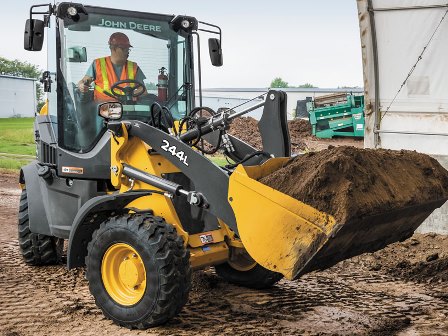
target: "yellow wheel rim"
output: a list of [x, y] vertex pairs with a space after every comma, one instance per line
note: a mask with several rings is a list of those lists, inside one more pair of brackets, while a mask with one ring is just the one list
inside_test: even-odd
[[249, 254], [245, 250], [241, 249], [234, 249], [232, 254], [228, 262], [229, 265], [236, 270], [243, 272], [248, 271], [254, 268], [257, 264]]
[[130, 306], [139, 302], [145, 293], [146, 285], [146, 273], [143, 261], [138, 252], [130, 245], [123, 243], [116, 243], [109, 247], [102, 259], [101, 271], [102, 281], [107, 292], [114, 301], [124, 306]]

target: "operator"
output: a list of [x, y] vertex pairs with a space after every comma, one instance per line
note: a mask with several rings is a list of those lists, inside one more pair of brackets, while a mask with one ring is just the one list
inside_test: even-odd
[[[120, 32], [114, 32], [109, 39], [109, 47], [111, 51], [111, 56], [95, 59], [87, 71], [85, 76], [78, 82], [78, 88], [81, 93], [87, 93], [92, 82], [95, 84], [94, 91], [94, 100], [105, 101], [114, 99], [114, 95], [111, 90], [111, 87], [120, 80], [138, 80], [141, 84], [146, 77], [141, 70], [137, 63], [128, 60], [129, 55], [129, 51], [132, 46], [127, 35]], [[142, 86], [135, 89], [141, 91], [136, 92], [139, 96], [142, 90], [141, 94], [146, 93], [146, 88]], [[118, 89], [114, 90], [116, 94], [121, 93]], [[125, 86], [132, 85], [130, 83]]]

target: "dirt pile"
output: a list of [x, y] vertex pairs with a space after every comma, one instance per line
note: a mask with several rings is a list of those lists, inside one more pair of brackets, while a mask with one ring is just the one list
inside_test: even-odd
[[250, 145], [258, 150], [262, 150], [262, 142], [260, 133], [258, 127], [258, 121], [251, 117], [241, 117], [233, 120], [228, 131], [229, 134], [236, 137]]
[[304, 138], [309, 137], [313, 137], [311, 132], [312, 132], [311, 124], [307, 120], [301, 119], [296, 119], [288, 121], [288, 127], [290, 134], [291, 137], [300, 137]]
[[448, 198], [448, 172], [434, 159], [426, 155], [411, 151], [373, 150], [342, 146], [330, 148], [319, 152], [312, 152], [293, 158], [281, 169], [263, 178], [260, 182], [289, 195], [320, 210], [328, 213], [334, 216], [337, 222], [343, 223], [355, 218], [360, 218], [398, 208], [424, 203], [435, 200]]
[[[258, 127], [258, 121], [251, 117], [242, 117], [234, 120], [231, 125], [228, 133], [242, 140], [258, 150], [262, 150], [262, 142], [260, 133]], [[297, 119], [288, 122], [288, 126], [291, 143], [291, 149], [292, 153], [297, 153], [305, 150], [309, 147], [303, 140], [307, 138], [315, 138], [311, 134], [311, 126], [307, 120]]]
[[298, 153], [308, 149], [308, 146], [304, 140], [307, 139], [315, 138], [311, 133], [311, 127], [310, 123], [306, 120], [300, 119], [296, 119], [288, 122], [288, 126], [291, 143], [291, 153]]
[[[427, 281], [431, 282], [438, 281], [448, 281], [448, 257], [444, 257], [443, 259], [430, 260], [430, 259], [420, 261], [414, 264], [413, 264], [407, 260], [403, 260], [395, 265], [395, 267], [390, 269], [389, 273], [393, 275], [398, 276], [407, 280], [413, 280], [418, 282]], [[433, 257], [439, 258], [437, 255]]]
[[[408, 281], [435, 283], [448, 283], [448, 236], [438, 235], [431, 233], [425, 234], [416, 234], [411, 238], [403, 242], [392, 244], [384, 249], [371, 254], [367, 254], [359, 260], [366, 268], [372, 271], [380, 271], [398, 278]], [[448, 300], [448, 291], [445, 298]]]

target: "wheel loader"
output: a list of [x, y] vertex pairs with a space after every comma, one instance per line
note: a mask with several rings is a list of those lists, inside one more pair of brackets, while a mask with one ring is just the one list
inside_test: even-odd
[[[340, 254], [340, 249], [349, 249], [339, 240], [347, 238], [347, 232], [357, 227], [341, 228], [332, 216], [262, 184], [258, 180], [281, 167], [291, 155], [286, 112], [286, 93], [270, 89], [262, 101], [240, 109], [223, 109], [219, 113], [202, 105], [200, 38], [203, 34], [215, 36], [207, 41], [212, 65], [219, 66], [223, 64], [221, 28], [189, 16], [174, 16], [64, 3], [32, 6], [25, 28], [24, 48], [31, 51], [41, 51], [45, 34], [47, 39], [48, 67], [41, 78], [48, 100], [35, 119], [34, 131], [37, 148], [36, 160], [20, 169], [21, 195], [18, 224], [20, 248], [26, 264], [37, 266], [60, 262], [64, 241], [67, 241], [67, 268], [85, 267], [91, 293], [106, 317], [122, 327], [143, 329], [162, 324], [179, 313], [188, 300], [192, 270], [213, 266], [217, 275], [234, 284], [259, 289], [270, 287], [284, 277], [293, 280], [307, 272], [328, 267], [347, 257], [347, 253]], [[125, 33], [134, 47], [130, 55], [145, 75], [143, 82], [130, 77], [109, 84], [108, 101], [95, 99], [93, 82], [86, 92], [81, 92], [78, 84], [93, 61], [109, 54], [108, 37], [117, 32]], [[359, 237], [355, 255], [381, 248], [387, 243], [407, 238], [438, 204], [434, 204], [398, 221], [402, 213], [398, 208], [393, 223], [378, 221], [382, 229]], [[264, 150], [257, 150], [227, 132], [232, 120], [258, 108], [264, 109], [259, 125]], [[207, 154], [221, 150], [231, 163], [224, 166], [216, 165]], [[167, 77], [155, 84], [161, 75]]]

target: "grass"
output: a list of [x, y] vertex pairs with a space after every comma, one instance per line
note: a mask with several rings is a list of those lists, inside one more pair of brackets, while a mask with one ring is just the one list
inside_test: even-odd
[[23, 166], [27, 164], [32, 160], [30, 159], [25, 159], [5, 158], [1, 156], [0, 156], [0, 168], [8, 170], [14, 170], [14, 171], [19, 169]]
[[34, 118], [2, 118], [0, 121], [0, 153], [18, 154], [27, 155], [35, 155], [35, 147], [33, 131], [33, 122]]
[[208, 158], [214, 163], [219, 166], [223, 166], [229, 164], [224, 156], [218, 155], [216, 156], [209, 156]]
[[34, 118], [0, 118], [0, 167], [9, 170], [16, 170], [30, 161], [35, 155], [35, 147], [33, 131], [33, 124]]

